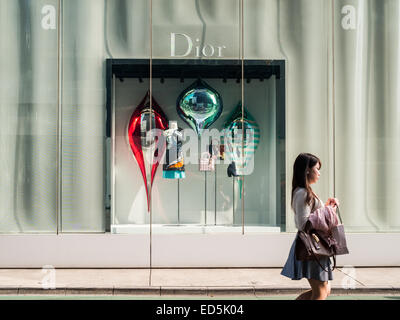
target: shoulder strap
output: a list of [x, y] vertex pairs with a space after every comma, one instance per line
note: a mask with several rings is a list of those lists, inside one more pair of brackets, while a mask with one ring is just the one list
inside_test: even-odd
[[343, 224], [342, 219], [340, 213], [339, 206], [336, 206], [336, 213], [337, 213], [340, 220], [340, 223]]
[[[326, 272], [330, 271], [329, 270], [328, 268], [328, 270], [323, 267], [320, 262], [318, 258], [317, 260], [317, 258], [312, 250], [311, 249], [312, 255], [313, 253], [314, 258], [322, 269]], [[336, 267], [336, 255], [333, 255], [334, 265], [332, 269], [330, 270], [333, 271]]]

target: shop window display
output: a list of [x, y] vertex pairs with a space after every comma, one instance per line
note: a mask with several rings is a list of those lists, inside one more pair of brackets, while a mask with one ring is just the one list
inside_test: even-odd
[[[280, 187], [284, 173], [284, 166], [276, 165], [284, 160], [284, 152], [277, 152], [278, 147], [284, 140], [284, 120], [284, 89], [284, 63], [280, 61], [246, 61], [246, 78], [245, 88], [255, 97], [242, 106], [240, 67], [240, 62], [232, 60], [217, 62], [213, 60], [153, 60], [152, 94], [153, 112], [152, 130], [147, 126], [137, 122], [136, 127], [144, 129], [148, 133], [141, 132], [141, 148], [143, 155], [132, 157], [126, 133], [131, 139], [131, 132], [127, 131], [130, 114], [137, 112], [137, 106], [149, 86], [148, 72], [140, 60], [108, 60], [109, 96], [109, 107], [111, 134], [113, 145], [110, 164], [112, 168], [111, 187], [112, 209], [112, 233], [130, 233], [145, 229], [150, 222], [150, 210], [153, 215], [151, 223], [155, 226], [177, 226], [208, 227], [207, 231], [215, 231], [210, 227], [223, 226], [232, 231], [244, 225], [253, 232], [281, 232], [284, 228], [284, 208], [280, 202]], [[165, 120], [156, 117], [162, 113], [169, 120], [169, 127], [156, 126]], [[149, 152], [143, 146], [149, 141], [157, 141]], [[156, 170], [158, 162], [162, 163], [163, 170]], [[175, 140], [173, 149], [170, 148], [175, 131]], [[260, 195], [259, 184], [266, 188]], [[175, 167], [170, 165], [173, 159], [177, 160]], [[151, 207], [145, 202], [151, 197]], [[176, 171], [168, 173], [168, 167]], [[147, 193], [151, 188], [151, 195], [147, 198]]]

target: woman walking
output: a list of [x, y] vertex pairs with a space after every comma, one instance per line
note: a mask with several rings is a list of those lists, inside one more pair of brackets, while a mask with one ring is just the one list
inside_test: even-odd
[[[324, 204], [312, 190], [311, 185], [317, 182], [320, 176], [321, 162], [319, 158], [309, 153], [302, 153], [296, 158], [293, 169], [292, 192], [291, 202], [294, 213], [296, 228], [299, 230], [303, 230], [311, 213], [318, 209], [323, 208]], [[304, 261], [296, 260], [295, 251], [296, 238], [291, 247], [288, 258], [281, 272], [281, 274], [294, 280], [299, 280], [306, 277], [312, 289], [307, 291], [296, 298], [296, 300], [325, 300], [330, 293], [330, 285], [329, 280], [333, 280], [332, 272], [330, 268], [331, 264], [329, 257], [319, 259], [319, 264], [316, 260]], [[334, 212], [339, 204], [337, 199], [333, 198], [329, 198], [325, 205], [333, 207]], [[329, 271], [324, 271], [320, 266]]]

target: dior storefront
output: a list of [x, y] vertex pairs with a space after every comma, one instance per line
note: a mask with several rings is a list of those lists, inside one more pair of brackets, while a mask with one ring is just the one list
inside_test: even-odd
[[0, 233], [1, 267], [197, 267], [282, 267], [296, 232], [290, 202], [293, 159], [302, 151], [318, 155], [322, 162], [321, 178], [313, 190], [323, 199], [334, 196], [340, 200], [350, 254], [338, 257], [338, 265], [367, 266], [400, 266], [400, 255], [390, 248], [400, 246], [400, 214], [398, 208], [400, 176], [400, 2], [396, 0], [48, 0], [0, 0]]

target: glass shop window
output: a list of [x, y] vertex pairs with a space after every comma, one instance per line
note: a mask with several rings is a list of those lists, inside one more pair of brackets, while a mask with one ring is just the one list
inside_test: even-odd
[[[107, 59], [107, 89], [108, 135], [111, 139], [109, 166], [109, 181], [112, 233], [128, 233], [147, 232], [149, 223], [160, 232], [172, 233], [181, 232], [239, 232], [244, 225], [247, 232], [285, 232], [285, 76], [284, 60], [242, 59], [240, 1], [232, 0], [230, 6], [198, 0], [198, 6], [177, 0], [170, 8], [164, 1], [153, 0], [150, 54], [145, 59]], [[230, 17], [225, 24], [221, 23], [221, 13]], [[178, 10], [178, 3], [186, 9]]]
[[262, 232], [282, 231], [284, 224], [284, 203], [282, 197], [284, 189], [284, 77], [284, 63], [280, 61], [245, 61], [244, 76], [245, 107], [242, 103], [241, 77], [237, 77], [241, 69], [241, 61], [233, 60], [157, 59], [152, 61], [152, 97], [149, 88], [149, 60], [114, 60], [108, 60], [110, 78], [108, 91], [112, 96], [110, 132], [113, 142], [111, 161], [112, 167], [112, 232], [132, 232], [150, 223], [150, 210], [152, 214], [152, 224], [159, 226], [241, 227], [244, 222], [249, 231]]

